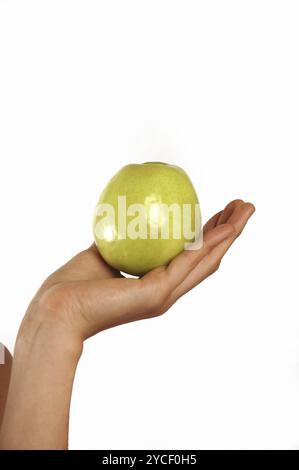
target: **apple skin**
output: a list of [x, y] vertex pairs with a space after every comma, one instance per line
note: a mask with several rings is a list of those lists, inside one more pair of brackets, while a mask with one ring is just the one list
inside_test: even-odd
[[[195, 190], [186, 172], [178, 166], [157, 162], [148, 162], [141, 164], [130, 164], [119, 170], [106, 186], [99, 199], [98, 204], [111, 204], [117, 215], [118, 196], [126, 196], [127, 207], [131, 204], [142, 204], [146, 206], [146, 211], [150, 210], [150, 205], [162, 203], [169, 205], [174, 204], [191, 204], [191, 221], [194, 228], [195, 214], [194, 208], [198, 201]], [[185, 240], [182, 233], [181, 239], [175, 239], [173, 235], [172, 218], [170, 214], [169, 239], [154, 239], [147, 237], [147, 239], [117, 239], [117, 232], [118, 227], [116, 223], [100, 232], [96, 228], [100, 217], [95, 214], [93, 222], [93, 231], [96, 244], [99, 251], [104, 260], [112, 267], [120, 271], [133, 275], [140, 276], [157, 267], [168, 264], [174, 257], [184, 249], [186, 243], [195, 240]], [[198, 216], [200, 218], [199, 227], [201, 224], [200, 210]], [[131, 219], [128, 215], [127, 222]], [[106, 232], [110, 235], [105, 237]]]

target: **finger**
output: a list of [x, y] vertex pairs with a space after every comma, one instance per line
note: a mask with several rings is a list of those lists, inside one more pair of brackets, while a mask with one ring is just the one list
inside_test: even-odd
[[204, 233], [214, 228], [217, 224], [219, 218], [222, 213], [222, 211], [220, 211], [217, 213], [209, 219], [206, 223], [203, 228], [203, 231]]
[[173, 303], [176, 299], [180, 297], [197, 285], [217, 269], [224, 255], [237, 237], [238, 237], [244, 228], [252, 214], [254, 213], [255, 209], [253, 205], [249, 203], [243, 203], [242, 206], [238, 206], [231, 215], [228, 222], [234, 226], [234, 233], [216, 246], [207, 254], [188, 276], [180, 286], [178, 286], [172, 296], [171, 302]]
[[233, 235], [234, 229], [232, 225], [225, 224], [216, 227], [204, 234], [203, 241], [201, 248], [194, 250], [185, 250], [173, 259], [165, 271], [168, 285], [170, 289], [174, 289], [185, 280], [185, 279], [200, 261], [216, 246]]
[[205, 232], [213, 228], [217, 225], [223, 224], [227, 222], [228, 219], [235, 209], [236, 208], [245, 202], [240, 199], [237, 199], [232, 201], [226, 206], [224, 210], [220, 211], [214, 215], [211, 219], [208, 220], [204, 226], [203, 231]]
[[229, 219], [236, 209], [244, 204], [244, 201], [240, 199], [236, 199], [236, 200], [231, 201], [225, 208], [219, 218], [217, 222], [218, 224], [227, 223]]
[[[228, 220], [228, 222], [234, 226], [235, 230], [235, 234], [233, 237], [229, 238], [222, 243], [217, 247], [217, 256], [223, 257], [235, 240], [240, 236], [246, 225], [248, 221], [255, 211], [254, 205], [250, 203], [243, 203], [241, 206], [237, 207]], [[216, 250], [215, 253], [216, 255]]]

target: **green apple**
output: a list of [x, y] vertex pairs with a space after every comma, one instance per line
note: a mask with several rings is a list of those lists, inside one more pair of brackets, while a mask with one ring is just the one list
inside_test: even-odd
[[122, 168], [109, 182], [101, 195], [96, 208], [93, 223], [93, 230], [96, 244], [101, 255], [108, 264], [117, 270], [134, 275], [142, 275], [155, 268], [167, 264], [179, 253], [199, 236], [201, 225], [201, 216], [196, 192], [186, 172], [178, 166], [157, 162], [149, 162], [142, 164], [130, 164]]

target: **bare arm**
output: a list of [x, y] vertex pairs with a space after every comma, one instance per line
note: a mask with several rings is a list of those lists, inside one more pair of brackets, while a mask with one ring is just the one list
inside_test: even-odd
[[38, 292], [30, 305], [21, 325], [16, 343], [15, 354], [10, 386], [0, 440], [0, 449], [66, 449], [68, 444], [68, 429], [70, 402], [73, 382], [77, 364], [80, 357], [85, 339], [107, 328], [124, 323], [152, 317], [163, 314], [183, 295], [218, 269], [221, 259], [234, 241], [240, 234], [255, 209], [251, 204], [238, 200], [231, 203], [207, 223], [204, 229], [204, 244], [199, 250], [182, 252], [166, 267], [157, 268], [140, 279], [127, 279], [104, 263], [94, 246], [76, 256], [47, 279]]
[[14, 363], [11, 377], [10, 392], [7, 401], [1, 436], [1, 448], [8, 449], [67, 449], [69, 413], [72, 387], [77, 363], [81, 352], [74, 343], [69, 342], [70, 338], [56, 327], [52, 329], [49, 325], [42, 326], [32, 325], [32, 330], [25, 337], [21, 332], [16, 345]]

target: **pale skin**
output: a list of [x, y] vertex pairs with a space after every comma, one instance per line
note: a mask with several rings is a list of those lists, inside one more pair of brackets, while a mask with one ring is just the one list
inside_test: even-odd
[[[214, 215], [204, 226], [203, 246], [197, 250], [181, 252], [167, 267], [157, 268], [139, 279], [124, 278], [120, 273], [111, 268], [103, 261], [94, 245], [77, 255], [47, 278], [38, 291], [30, 304], [22, 322], [17, 337], [9, 388], [0, 435], [0, 449], [68, 449], [69, 412], [73, 382], [78, 362], [82, 353], [84, 340], [106, 329], [125, 323], [157, 316], [163, 314], [182, 296], [212, 274], [219, 268], [222, 258], [242, 231], [255, 209], [251, 203], [245, 203], [241, 200], [235, 200], [226, 206], [224, 210]], [[4, 390], [9, 380], [9, 373], [0, 385]]]

